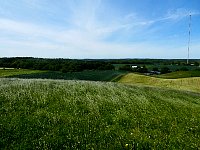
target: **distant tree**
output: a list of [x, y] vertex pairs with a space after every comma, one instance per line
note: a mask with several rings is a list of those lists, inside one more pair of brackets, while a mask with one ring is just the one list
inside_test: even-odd
[[110, 63], [107, 63], [102, 65], [97, 69], [102, 70], [112, 70], [116, 68]]
[[161, 69], [161, 74], [170, 73], [171, 72], [169, 68], [168, 67], [164, 67], [162, 68]]
[[61, 69], [62, 74], [63, 73], [67, 73], [68, 71], [68, 69], [64, 67]]

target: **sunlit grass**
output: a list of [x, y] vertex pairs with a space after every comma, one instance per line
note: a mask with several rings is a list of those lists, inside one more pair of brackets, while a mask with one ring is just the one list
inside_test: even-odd
[[120, 80], [118, 82], [130, 84], [144, 85], [160, 87], [169, 88], [179, 90], [183, 90], [196, 92], [200, 92], [200, 77], [183, 78], [177, 79], [166, 79], [158, 78], [142, 75], [131, 73], [130, 73], [120, 78]]
[[0, 147], [3, 149], [195, 149], [200, 147], [200, 99], [198, 94], [184, 92], [164, 89], [139, 86], [132, 86], [116, 83], [89, 82], [81, 81], [48, 80], [0, 79]]

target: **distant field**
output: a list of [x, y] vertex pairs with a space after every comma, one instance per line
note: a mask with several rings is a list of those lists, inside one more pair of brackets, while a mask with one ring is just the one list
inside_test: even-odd
[[154, 70], [152, 69], [156, 67], [160, 69], [164, 67], [168, 67], [171, 71], [176, 71], [177, 69], [186, 68], [191, 71], [192, 70], [200, 69], [199, 66], [192, 66], [178, 65], [168, 65], [154, 64], [114, 64], [115, 68], [118, 69], [123, 66], [128, 65], [132, 65], [141, 66], [145, 65], [146, 67], [149, 71]]
[[5, 77], [18, 75], [25, 74], [27, 75], [28, 74], [43, 73], [46, 71], [33, 70], [23, 69], [13, 69], [7, 68], [9, 69], [0, 69], [0, 77]]
[[146, 65], [146, 67], [150, 70], [151, 70], [155, 67], [161, 68], [166, 67], [168, 67], [172, 72], [173, 70], [173, 72], [177, 70], [177, 69], [186, 68], [191, 71], [192, 70], [200, 69], [199, 68], [199, 66], [192, 66], [178, 65], [161, 65], [157, 64], [159, 65]]
[[196, 77], [200, 77], [200, 71], [175, 71], [177, 72], [173, 72], [169, 73], [156, 76], [155, 77], [163, 78], [168, 79], [174, 79], [181, 78]]
[[179, 79], [166, 79], [158, 78], [142, 75], [131, 73], [128, 74], [124, 76], [122, 76], [118, 82], [132, 84], [142, 85], [155, 86], [159, 87], [170, 88], [178, 90], [183, 90], [196, 92], [200, 92], [200, 77], [181, 78]]
[[[27, 70], [27, 73], [24, 73], [19, 71], [12, 75], [11, 73], [7, 74], [7, 72], [3, 73], [7, 76], [14, 78], [22, 78], [29, 79], [33, 78], [38, 79], [38, 78], [43, 79], [57, 79], [74, 80], [81, 80], [98, 81], [110, 81], [120, 75], [124, 74], [124, 72], [118, 71], [114, 71], [110, 70], [106, 71], [85, 71], [79, 72], [65, 73], [53, 71], [33, 72]], [[17, 74], [18, 73], [20, 74]]]
[[113, 149], [117, 150], [126, 149], [197, 149], [200, 147], [200, 101], [199, 94], [173, 90], [140, 86], [133, 86], [117, 83], [74, 81], [54, 80], [18, 79], [0, 78], [0, 145], [1, 149], [101, 149]]

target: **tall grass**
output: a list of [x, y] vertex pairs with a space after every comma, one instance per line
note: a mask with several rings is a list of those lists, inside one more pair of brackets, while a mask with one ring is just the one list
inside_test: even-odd
[[200, 77], [181, 78], [179, 79], [166, 79], [158, 78], [142, 75], [131, 73], [128, 74], [120, 78], [120, 80], [118, 82], [131, 84], [144, 85], [160, 87], [169, 88], [179, 90], [183, 90], [195, 92], [200, 92]]
[[46, 80], [4, 79], [0, 79], [0, 147], [3, 149], [197, 149], [200, 145], [200, 99], [198, 94], [169, 90], [164, 90], [155, 88], [132, 86], [114, 83], [89, 82], [81, 81]]

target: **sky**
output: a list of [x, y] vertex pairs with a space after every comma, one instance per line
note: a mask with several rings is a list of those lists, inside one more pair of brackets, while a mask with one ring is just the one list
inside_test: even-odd
[[189, 14], [191, 14], [191, 30], [190, 53], [190, 58], [196, 59], [200, 58], [200, 0], [0, 0], [0, 57], [36, 57], [49, 58], [94, 59], [107, 59], [130, 58], [140, 58], [187, 59], [189, 20]]

